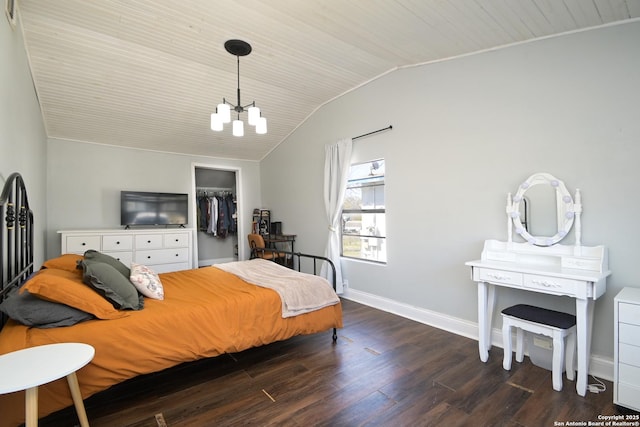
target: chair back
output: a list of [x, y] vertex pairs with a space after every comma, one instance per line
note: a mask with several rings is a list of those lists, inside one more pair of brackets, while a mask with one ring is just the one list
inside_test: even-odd
[[248, 237], [249, 245], [252, 250], [258, 248], [256, 249], [261, 249], [265, 248], [265, 243], [263, 237], [259, 234], [249, 234]]

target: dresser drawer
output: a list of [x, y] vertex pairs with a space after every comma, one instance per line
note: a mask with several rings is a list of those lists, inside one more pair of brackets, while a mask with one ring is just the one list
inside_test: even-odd
[[133, 252], [129, 251], [113, 252], [105, 251], [107, 252], [103, 252], [103, 253], [112, 257], [123, 263], [125, 266], [130, 267], [131, 263], [133, 259]]
[[136, 251], [135, 256], [135, 262], [141, 264], [149, 265], [171, 263], [177, 263], [188, 262], [188, 248], [176, 248], [174, 249], [148, 250]]
[[127, 251], [125, 250], [131, 251], [133, 247], [133, 236], [129, 235], [104, 235], [102, 239], [102, 250], [106, 252], [107, 251], [116, 251], [120, 250]]
[[150, 268], [157, 274], [176, 271], [186, 270], [191, 268], [188, 262], [184, 262], [182, 263], [159, 264], [152, 265]]
[[635, 325], [640, 325], [640, 305], [634, 304], [624, 303], [620, 302], [618, 306], [619, 314], [619, 322], [622, 322]]
[[640, 367], [636, 366], [628, 365], [623, 363], [619, 363], [618, 368], [619, 381], [624, 383], [631, 384], [640, 384]]
[[136, 235], [135, 240], [136, 250], [145, 249], [159, 249], [163, 247], [163, 235], [159, 234], [150, 234], [148, 235]]
[[625, 383], [621, 381], [617, 386], [617, 401], [614, 403], [637, 410], [640, 410], [640, 387], [633, 385]]
[[97, 251], [101, 251], [101, 236], [67, 236], [66, 239], [67, 248], [67, 252], [72, 253], [76, 253], [83, 254], [87, 250], [92, 249]]
[[630, 365], [640, 367], [640, 347], [624, 343], [618, 343], [618, 359], [620, 363], [624, 363]]
[[576, 280], [553, 277], [533, 275], [525, 275], [524, 280], [524, 287], [530, 289], [546, 292], [572, 296], [571, 295], [576, 295], [578, 286], [584, 282], [574, 281]]
[[189, 233], [169, 233], [164, 235], [164, 248], [184, 247], [188, 247], [189, 241]]
[[509, 271], [505, 271], [492, 269], [479, 268], [479, 277], [481, 281], [508, 284], [522, 287], [523, 283], [523, 274]]
[[623, 323], [619, 322], [617, 326], [618, 326], [618, 342], [625, 343], [637, 346], [640, 346], [640, 326]]

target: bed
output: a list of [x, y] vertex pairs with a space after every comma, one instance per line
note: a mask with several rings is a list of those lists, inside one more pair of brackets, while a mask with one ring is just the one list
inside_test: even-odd
[[[130, 276], [140, 278], [136, 295], [126, 294], [108, 283], [116, 274], [110, 269], [99, 277], [98, 286], [86, 280], [98, 274], [89, 267], [102, 264], [104, 254], [88, 253], [83, 256], [67, 254], [45, 261], [41, 269], [33, 273], [33, 215], [29, 209], [24, 183], [17, 173], [8, 179], [2, 194], [2, 288], [0, 294], [4, 311], [13, 315], [4, 319], [0, 337], [0, 354], [38, 345], [63, 342], [82, 342], [95, 346], [95, 359], [77, 373], [83, 399], [135, 376], [156, 372], [186, 362], [236, 352], [303, 334], [312, 334], [333, 330], [333, 341], [337, 339], [336, 328], [342, 327], [342, 310], [338, 297], [327, 281], [315, 275], [318, 264], [328, 259], [296, 253], [298, 270], [303, 259], [310, 259], [315, 274], [302, 273], [266, 260], [257, 259], [156, 275], [140, 266], [131, 265]], [[67, 383], [62, 379], [39, 388], [39, 418], [73, 404]], [[0, 395], [0, 426], [20, 425], [24, 417], [24, 392]], [[16, 310], [10, 306], [21, 305], [27, 298], [44, 308]], [[54, 318], [45, 313], [59, 309], [66, 312]], [[309, 294], [318, 294], [319, 299], [309, 300]]]

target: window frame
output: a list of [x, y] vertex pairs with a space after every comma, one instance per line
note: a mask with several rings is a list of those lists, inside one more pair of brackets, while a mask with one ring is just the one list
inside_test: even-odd
[[[382, 208], [344, 209], [344, 199], [340, 215], [342, 224], [340, 230], [340, 255], [342, 258], [359, 261], [375, 263], [375, 264], [386, 265], [389, 260], [385, 251], [384, 261], [379, 260], [348, 255], [344, 255], [344, 237], [354, 237], [362, 239], [369, 238], [381, 239], [385, 245], [387, 240], [386, 225], [386, 197], [383, 197], [384, 203]], [[345, 233], [345, 228], [347, 221], [343, 221], [344, 214], [371, 214], [375, 215], [382, 214], [385, 222], [384, 231], [383, 235], [362, 234], [350, 233]], [[346, 185], [345, 192], [352, 188], [377, 187], [382, 187], [383, 195], [385, 195], [386, 177], [386, 171], [381, 177], [381, 181], [371, 183], [362, 185], [353, 185], [353, 184], [366, 178], [359, 178], [348, 180]], [[384, 157], [371, 160], [350, 164], [349, 174], [352, 168], [359, 165], [365, 165], [369, 164], [373, 166], [374, 162], [385, 162]]]

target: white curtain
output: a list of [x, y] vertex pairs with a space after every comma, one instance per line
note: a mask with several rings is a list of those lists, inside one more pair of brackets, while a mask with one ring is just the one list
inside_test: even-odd
[[[325, 251], [325, 257], [329, 258], [334, 263], [336, 270], [336, 288], [338, 293], [343, 293], [343, 282], [340, 261], [340, 248], [341, 210], [344, 198], [350, 165], [352, 149], [352, 139], [342, 139], [333, 145], [325, 146], [324, 194], [325, 209], [328, 223], [328, 239]], [[321, 274], [331, 282], [330, 271], [328, 267], [323, 266]]]

